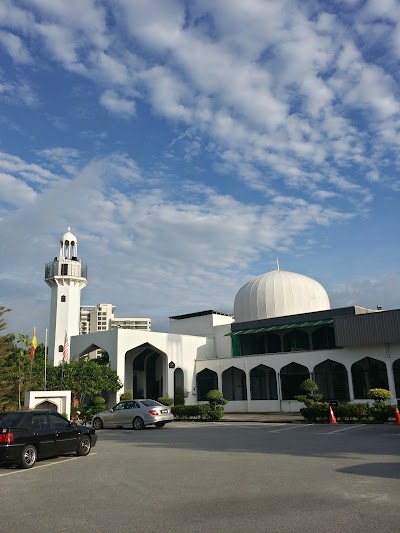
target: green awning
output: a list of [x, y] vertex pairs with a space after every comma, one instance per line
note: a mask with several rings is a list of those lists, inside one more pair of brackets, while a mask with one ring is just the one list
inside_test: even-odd
[[292, 329], [297, 329], [309, 327], [314, 327], [326, 325], [333, 323], [333, 319], [327, 319], [323, 320], [315, 321], [310, 321], [299, 323], [286, 324], [267, 327], [246, 329], [234, 331], [227, 334], [224, 336], [234, 336], [247, 334], [251, 334], [262, 333], [272, 331]]

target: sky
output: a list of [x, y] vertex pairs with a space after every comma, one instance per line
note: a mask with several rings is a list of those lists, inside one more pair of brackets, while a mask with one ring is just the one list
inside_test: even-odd
[[44, 266], [58, 254], [59, 240], [69, 226], [78, 239], [78, 256], [88, 267], [88, 284], [81, 294], [81, 304], [113, 303], [118, 317], [151, 317], [153, 330], [167, 331], [170, 316], [210, 309], [231, 313], [236, 292], [250, 279], [277, 268], [303, 274], [319, 281], [327, 290], [333, 307], [356, 305], [387, 309], [400, 308], [400, 200], [400, 3], [396, 0], [204, 0], [200, 2], [163, 0], [0, 0], [0, 304], [13, 309], [7, 316], [9, 331], [28, 333], [36, 326], [40, 343], [49, 322], [50, 288], [44, 283]]

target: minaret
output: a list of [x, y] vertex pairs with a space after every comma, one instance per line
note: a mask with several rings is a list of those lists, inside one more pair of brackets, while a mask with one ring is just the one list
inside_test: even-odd
[[51, 298], [48, 352], [50, 364], [57, 365], [63, 361], [63, 352], [66, 336], [70, 347], [70, 336], [79, 335], [80, 307], [80, 293], [87, 283], [87, 265], [82, 266], [81, 261], [77, 256], [77, 240], [68, 227], [68, 232], [61, 237], [58, 257], [54, 257], [54, 261], [45, 265], [45, 281], [51, 288]]

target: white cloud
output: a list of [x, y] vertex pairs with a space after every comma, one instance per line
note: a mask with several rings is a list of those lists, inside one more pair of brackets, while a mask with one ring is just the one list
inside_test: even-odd
[[26, 48], [21, 39], [17, 36], [13, 34], [8, 32], [0, 31], [0, 42], [15, 62], [23, 64], [30, 63], [32, 62], [32, 58], [29, 52]]
[[121, 116], [127, 117], [135, 115], [136, 110], [135, 101], [131, 100], [121, 97], [113, 90], [107, 90], [101, 95], [100, 99], [100, 103], [109, 111], [113, 113], [117, 114]]

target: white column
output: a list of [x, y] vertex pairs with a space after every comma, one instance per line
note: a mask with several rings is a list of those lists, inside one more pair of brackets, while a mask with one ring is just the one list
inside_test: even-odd
[[386, 361], [386, 366], [387, 370], [388, 380], [389, 389], [392, 394], [392, 398], [390, 399], [390, 403], [394, 405], [395, 404], [397, 404], [397, 401], [395, 383], [393, 369], [391, 356], [390, 349], [390, 345], [387, 343], [385, 343]]

